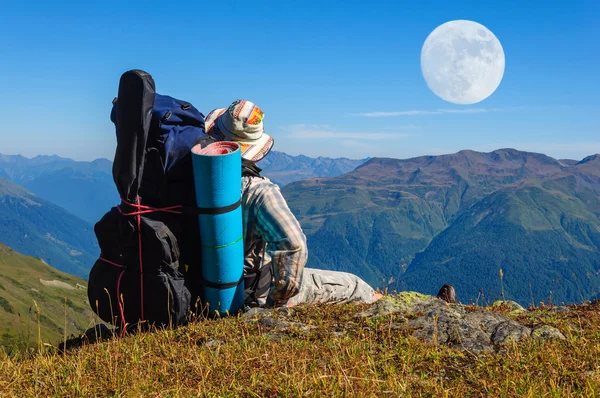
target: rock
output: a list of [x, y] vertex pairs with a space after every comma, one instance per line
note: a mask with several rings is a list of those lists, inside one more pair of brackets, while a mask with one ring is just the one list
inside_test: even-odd
[[[511, 342], [517, 342], [530, 338], [533, 331], [504, 315], [483, 309], [476, 309], [468, 313], [463, 305], [454, 303], [449, 303], [437, 297], [413, 292], [402, 292], [396, 295], [385, 296], [374, 304], [367, 310], [357, 315], [357, 317], [380, 317], [395, 314], [396, 318], [389, 328], [395, 330], [411, 330], [413, 337], [430, 344], [440, 344], [475, 353], [488, 352], [502, 350], [505, 345]], [[527, 312], [524, 308], [517, 303], [510, 301], [497, 301], [494, 306], [507, 305], [512, 314]]]
[[293, 309], [292, 308], [284, 307], [280, 307], [276, 309], [277, 313], [282, 315], [286, 317], [290, 317], [293, 313]]
[[396, 301], [390, 296], [385, 296], [378, 300], [375, 305], [371, 307], [367, 310], [363, 312], [357, 314], [356, 317], [366, 317], [383, 316], [393, 314], [402, 311], [402, 309]]
[[486, 332], [489, 336], [495, 331], [499, 324], [508, 320], [505, 316], [496, 313], [485, 311], [479, 311], [470, 313], [465, 316], [465, 321], [471, 325], [472, 327], [479, 328]]
[[260, 325], [268, 328], [285, 329], [290, 327], [292, 323], [269, 317], [262, 317], [258, 322]]
[[264, 317], [259, 319], [258, 323], [262, 326], [269, 328], [276, 329], [280, 331], [284, 331], [292, 328], [296, 328], [303, 331], [307, 331], [315, 327], [313, 326], [309, 326], [302, 323], [296, 322], [290, 322], [269, 317]]
[[502, 306], [506, 306], [511, 310], [510, 314], [513, 315], [518, 315], [522, 313], [526, 313], [527, 311], [526, 309], [516, 302], [509, 300], [498, 300], [493, 303], [492, 306], [497, 307]]
[[490, 338], [490, 334], [483, 330], [480, 324], [468, 317], [461, 313], [448, 308], [444, 311], [437, 312], [433, 311], [429, 314], [412, 320], [407, 323], [405, 327], [417, 328], [413, 336], [429, 343], [445, 344], [457, 348], [474, 352], [493, 351], [494, 347]]
[[491, 337], [492, 341], [496, 344], [502, 345], [513, 342], [518, 342], [530, 337], [532, 330], [516, 322], [511, 320], [507, 320], [499, 324], [496, 328]]
[[253, 307], [244, 312], [241, 316], [244, 318], [252, 318], [267, 317], [272, 316], [276, 314], [282, 315], [286, 317], [290, 317], [293, 313], [293, 309], [285, 307], [271, 308]]
[[218, 339], [210, 339], [204, 344], [208, 347], [216, 347], [224, 344], [226, 343], [222, 340]]
[[281, 341], [285, 336], [285, 334], [281, 333], [266, 333], [265, 336], [268, 339], [272, 341]]
[[490, 338], [490, 334], [480, 328], [474, 327], [467, 321], [465, 321], [458, 324], [452, 331], [450, 343], [460, 349], [475, 353], [488, 352], [494, 351], [494, 346]]
[[427, 295], [415, 292], [409, 292], [405, 291], [395, 295], [385, 296], [377, 301], [374, 305], [364, 312], [357, 314], [357, 317], [365, 317], [384, 316], [401, 312], [410, 313], [418, 312], [425, 306], [432, 301], [436, 301], [444, 305], [448, 304], [442, 300], [430, 295]]
[[557, 306], [550, 308], [550, 311], [558, 313], [567, 313], [571, 311], [568, 307], [564, 306]]
[[245, 318], [249, 318], [264, 317], [273, 315], [273, 310], [259, 307], [253, 307], [248, 310], [241, 315], [241, 317]]
[[548, 325], [544, 325], [534, 329], [532, 333], [533, 337], [541, 339], [554, 339], [565, 340], [566, 338], [558, 329], [552, 326]]

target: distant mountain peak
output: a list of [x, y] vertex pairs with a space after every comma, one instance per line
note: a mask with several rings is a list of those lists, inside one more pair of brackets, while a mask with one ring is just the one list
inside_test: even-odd
[[51, 161], [60, 160], [67, 160], [67, 158], [64, 158], [59, 156], [55, 154], [51, 155], [44, 155], [39, 154], [30, 159], [47, 160]]
[[7, 155], [0, 153], [0, 162], [12, 163], [16, 163], [16, 162], [25, 160], [28, 158], [26, 158], [21, 155]]
[[353, 170], [364, 162], [364, 160], [355, 160], [347, 158], [333, 158], [318, 156], [320, 157], [313, 158], [303, 155], [290, 155], [283, 152], [275, 151], [271, 151], [264, 159], [258, 162], [258, 166], [263, 170], [263, 174], [279, 185], [285, 185], [302, 179], [335, 177]]
[[581, 160], [582, 161], [577, 162], [578, 165], [592, 162], [600, 160], [600, 154], [594, 154], [589, 156], [588, 156]]

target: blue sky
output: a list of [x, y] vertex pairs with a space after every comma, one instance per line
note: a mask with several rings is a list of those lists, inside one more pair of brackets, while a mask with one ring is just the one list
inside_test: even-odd
[[[553, 157], [578, 159], [600, 151], [600, 6], [594, 1], [474, 1], [470, 2], [426, 1], [313, 1], [125, 2], [110, 1], [96, 2], [54, 1], [4, 4], [0, 18], [0, 80], [2, 113], [0, 154], [55, 154], [80, 160], [114, 156], [115, 136], [109, 114], [122, 72], [137, 67], [154, 75], [158, 92], [190, 101], [205, 114], [217, 107], [225, 107], [238, 97], [256, 102], [265, 112], [265, 127], [275, 140], [275, 149], [294, 154], [358, 158], [369, 156], [408, 157], [456, 152], [462, 149], [486, 151], [507, 147], [545, 153]], [[458, 19], [472, 20], [487, 26], [499, 39], [505, 52], [506, 67], [501, 85], [490, 97], [474, 105], [457, 105], [445, 102], [429, 90], [420, 70], [420, 49], [430, 32], [444, 22]], [[381, 111], [395, 116], [366, 116]]]

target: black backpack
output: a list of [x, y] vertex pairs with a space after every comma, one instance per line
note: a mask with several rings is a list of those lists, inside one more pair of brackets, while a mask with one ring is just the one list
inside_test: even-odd
[[196, 282], [201, 274], [201, 258], [198, 219], [196, 215], [191, 148], [198, 143], [205, 145], [214, 141], [204, 130], [204, 116], [189, 103], [156, 93], [153, 77], [141, 70], [130, 70], [121, 75], [118, 96], [113, 103], [111, 118], [116, 127], [117, 145], [113, 167], [113, 177], [122, 200], [121, 204], [112, 208], [95, 224], [95, 233], [102, 253], [89, 273], [88, 296], [91, 307], [103, 321], [120, 327], [142, 325], [149, 326], [176, 326], [186, 323], [190, 312], [197, 309], [196, 304], [202, 301], [201, 290]]

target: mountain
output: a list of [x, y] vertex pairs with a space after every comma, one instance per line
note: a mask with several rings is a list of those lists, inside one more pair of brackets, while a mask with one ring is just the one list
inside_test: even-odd
[[[37, 156], [33, 158], [27, 158], [20, 155], [0, 155], [0, 178], [5, 178], [23, 186], [38, 196], [66, 209], [75, 215], [93, 224], [97, 222], [111, 207], [119, 203], [120, 199], [112, 177], [112, 162], [107, 159], [98, 159], [90, 162], [78, 161], [57, 156]], [[282, 152], [272, 151], [257, 164], [263, 169], [263, 174], [282, 186], [291, 182], [311, 177], [333, 177], [350, 171], [368, 159], [354, 160], [343, 158], [334, 159], [321, 157], [311, 158], [304, 156], [291, 156]]]
[[21, 349], [28, 345], [34, 348], [38, 343], [38, 319], [39, 321], [39, 331], [42, 341], [54, 344], [61, 341], [66, 327], [67, 336], [79, 333], [87, 328], [89, 323], [93, 321], [93, 314], [87, 301], [86, 282], [82, 279], [56, 270], [45, 263], [41, 259], [25, 256], [0, 243], [0, 345], [9, 351], [16, 348]]
[[277, 151], [270, 151], [266, 157], [256, 164], [263, 170], [262, 174], [266, 176], [278, 185], [283, 186], [295, 181], [316, 177], [334, 177], [351, 171], [368, 160], [370, 158], [356, 160], [345, 158], [331, 158], [323, 157], [311, 158], [303, 155], [293, 156]]
[[37, 156], [31, 159], [18, 155], [0, 155], [0, 178], [8, 179], [23, 186], [35, 194], [66, 209], [77, 216], [91, 223], [95, 223], [113, 206], [119, 203], [119, 196], [114, 184], [112, 174], [112, 162], [106, 159], [98, 159], [91, 162], [77, 161], [56, 156]]
[[87, 278], [89, 271], [99, 252], [95, 235], [91, 224], [73, 215], [62, 208], [33, 194], [23, 187], [5, 179], [0, 179], [0, 241], [21, 253], [32, 256], [39, 257], [57, 269], [83, 278]]
[[435, 294], [443, 283], [454, 283], [463, 300], [476, 299], [480, 290], [498, 296], [500, 288], [499, 269], [503, 267], [505, 295], [526, 303], [547, 300], [550, 290], [555, 301], [573, 302], [591, 298], [600, 285], [594, 276], [600, 263], [600, 246], [597, 239], [600, 228], [600, 156], [594, 155], [578, 162], [560, 161], [542, 154], [505, 149], [487, 153], [463, 150], [455, 154], [404, 159], [374, 158], [346, 174], [333, 178], [321, 178], [296, 182], [283, 187], [283, 193], [307, 234], [309, 245], [309, 266], [355, 272], [373, 285], [416, 290]]
[[577, 191], [571, 189], [577, 182], [577, 177], [567, 178], [561, 180], [532, 184], [516, 189], [498, 191], [479, 202], [460, 217], [434, 239], [424, 252], [418, 254], [401, 279], [404, 287], [419, 286], [426, 291], [434, 291], [444, 283], [452, 283], [473, 294], [480, 289], [485, 296], [498, 296], [501, 292], [499, 270], [503, 269], [503, 283], [507, 297], [525, 303], [553, 300], [558, 301], [581, 302], [598, 294], [600, 285], [598, 274], [600, 259], [600, 200], [590, 194], [588, 201], [581, 197]]

